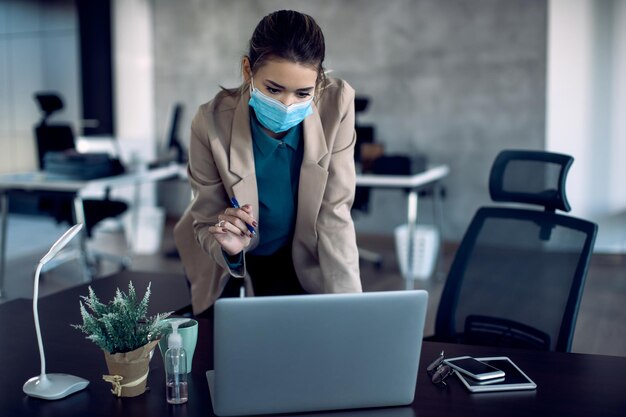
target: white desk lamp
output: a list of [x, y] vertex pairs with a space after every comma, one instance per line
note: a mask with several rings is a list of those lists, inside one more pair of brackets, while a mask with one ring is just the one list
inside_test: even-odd
[[40, 274], [42, 267], [56, 255], [82, 228], [82, 222], [75, 225], [66, 232], [57, 240], [48, 252], [38, 263], [35, 275], [33, 301], [33, 311], [41, 364], [41, 375], [31, 378], [24, 383], [23, 392], [30, 396], [44, 399], [53, 400], [60, 399], [83, 389], [89, 384], [88, 380], [72, 375], [56, 373], [52, 374], [46, 374], [45, 369], [45, 358], [38, 316], [38, 291]]

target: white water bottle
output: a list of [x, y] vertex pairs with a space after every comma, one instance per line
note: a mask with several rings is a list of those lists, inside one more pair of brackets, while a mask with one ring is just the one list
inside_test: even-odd
[[172, 332], [168, 338], [168, 349], [165, 354], [164, 360], [166, 375], [166, 398], [168, 403], [173, 404], [181, 404], [187, 402], [188, 398], [188, 388], [186, 363], [186, 353], [182, 345], [182, 338], [178, 331], [178, 326], [188, 320], [171, 320]]

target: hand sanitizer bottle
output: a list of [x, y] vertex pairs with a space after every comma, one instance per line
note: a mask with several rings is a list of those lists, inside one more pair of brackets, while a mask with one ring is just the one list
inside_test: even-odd
[[178, 326], [188, 320], [184, 319], [180, 320], [171, 320], [172, 331], [168, 339], [168, 349], [165, 354], [164, 360], [166, 375], [166, 398], [168, 403], [173, 404], [181, 404], [187, 402], [188, 398], [188, 388], [186, 364], [186, 353], [182, 345], [182, 338], [178, 331]]

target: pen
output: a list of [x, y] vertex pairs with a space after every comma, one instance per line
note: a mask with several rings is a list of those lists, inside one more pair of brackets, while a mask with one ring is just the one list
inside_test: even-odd
[[[233, 196], [231, 199], [231, 205], [232, 207], [237, 209], [241, 208], [236, 198]], [[246, 226], [252, 235], [256, 235], [256, 232], [254, 228], [250, 225], [246, 223]]]

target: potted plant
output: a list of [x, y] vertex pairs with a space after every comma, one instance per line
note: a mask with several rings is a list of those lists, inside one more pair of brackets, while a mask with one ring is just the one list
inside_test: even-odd
[[167, 323], [162, 321], [172, 313], [161, 313], [151, 317], [147, 317], [149, 299], [151, 292], [149, 284], [143, 298], [138, 300], [134, 286], [130, 281], [127, 294], [117, 289], [115, 297], [107, 304], [102, 303], [90, 286], [88, 296], [81, 296], [80, 307], [83, 324], [71, 325], [86, 334], [88, 339], [92, 341], [103, 350], [109, 373], [108, 375], [103, 375], [103, 379], [113, 385], [112, 393], [120, 397], [132, 397], [137, 396], [145, 392], [149, 361], [153, 350], [167, 327]]

